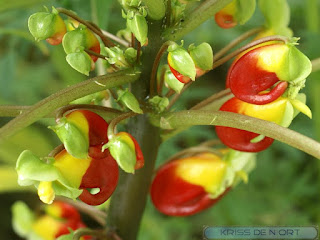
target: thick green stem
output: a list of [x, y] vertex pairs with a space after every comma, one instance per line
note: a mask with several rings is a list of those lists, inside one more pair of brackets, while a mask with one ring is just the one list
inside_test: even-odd
[[[139, 231], [140, 223], [145, 207], [155, 163], [160, 142], [160, 137], [159, 129], [151, 125], [146, 114], [131, 118], [127, 127], [129, 133], [133, 135], [141, 147], [145, 161], [145, 166], [141, 169], [137, 170], [134, 175], [125, 173], [121, 171], [118, 185], [116, 190], [111, 199], [111, 203], [109, 209], [107, 221], [108, 227], [115, 228], [120, 237], [124, 240], [135, 240]], [[149, 22], [149, 35], [149, 43], [147, 48], [143, 49], [142, 62], [142, 72], [140, 80], [132, 84], [132, 91], [140, 101], [145, 101], [149, 94], [150, 85], [150, 78], [152, 69], [152, 65], [156, 57], [158, 51], [163, 43], [160, 37], [161, 29], [161, 22]]]
[[303, 151], [319, 159], [320, 159], [320, 144], [314, 140], [301, 134], [287, 128], [282, 127], [272, 122], [267, 121], [235, 113], [219, 111], [188, 110], [190, 111], [183, 111], [175, 113], [169, 113], [162, 118], [161, 124], [164, 129], [177, 128], [181, 127], [182, 123], [186, 126], [199, 125], [216, 125], [236, 128], [260, 134], [278, 140]]
[[193, 12], [186, 17], [179, 27], [180, 28], [171, 28], [167, 29], [164, 33], [164, 37], [171, 40], [175, 41], [181, 39], [182, 37], [196, 28], [204, 22], [215, 15], [215, 14], [225, 6], [231, 2], [233, 0], [206, 0]]
[[71, 102], [72, 101], [90, 94], [101, 91], [106, 89], [115, 87], [132, 82], [136, 81], [139, 77], [140, 74], [136, 73], [134, 70], [130, 69], [128, 70], [122, 71], [111, 74], [96, 77], [74, 85], [64, 89], [40, 101], [2, 127], [0, 130], [0, 142], [4, 140], [10, 136], [14, 134], [23, 128], [28, 126], [36, 121], [52, 112], [56, 109]]

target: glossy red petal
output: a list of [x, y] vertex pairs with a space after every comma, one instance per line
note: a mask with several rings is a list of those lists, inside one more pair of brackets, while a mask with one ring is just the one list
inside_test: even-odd
[[[108, 153], [107, 157], [99, 159], [93, 158], [90, 165], [82, 179], [80, 187], [83, 191], [81, 195], [79, 196], [80, 200], [90, 205], [99, 205], [105, 202], [112, 194], [116, 188], [118, 180], [119, 174], [118, 166], [116, 162], [112, 157], [109, 152], [109, 150], [106, 150]], [[101, 190], [96, 194], [92, 194], [87, 190], [92, 188], [98, 188]]]
[[232, 15], [226, 14], [222, 12], [219, 12], [215, 14], [215, 20], [218, 26], [226, 29], [231, 28], [237, 25], [237, 23], [234, 19]]
[[177, 71], [174, 69], [169, 65], [169, 67], [174, 76], [181, 82], [183, 83], [187, 83], [191, 81], [191, 78], [187, 76], [185, 76], [181, 74]]
[[259, 68], [257, 65], [260, 51], [263, 51], [271, 45], [259, 47], [254, 49], [245, 54], [234, 63], [233, 63], [228, 72], [227, 81], [227, 87], [229, 87], [234, 95], [241, 100], [250, 103], [260, 105], [269, 103], [275, 100], [282, 95], [285, 91], [287, 87], [287, 82], [282, 82], [276, 86], [269, 92], [266, 94], [261, 94], [259, 93], [270, 88], [280, 81], [277, 76], [275, 72], [269, 72]]

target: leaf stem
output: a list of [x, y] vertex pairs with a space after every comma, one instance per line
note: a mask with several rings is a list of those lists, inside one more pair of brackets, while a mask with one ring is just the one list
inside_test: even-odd
[[235, 128], [260, 134], [278, 140], [307, 153], [319, 159], [320, 159], [320, 143], [319, 143], [312, 139], [299, 133], [271, 122], [231, 112], [216, 111], [190, 110], [173, 113], [168, 113], [161, 119], [161, 127], [168, 129], [177, 128], [181, 128], [182, 123], [186, 126], [201, 125], [215, 125]]
[[100, 37], [103, 42], [103, 43], [108, 47], [116, 45], [110, 41], [106, 36], [93, 25], [87, 21], [86, 21], [82, 19], [72, 12], [66, 9], [62, 8], [57, 8], [57, 10], [58, 12], [66, 15], [81, 23], [86, 26], [93, 32]]
[[230, 94], [231, 94], [231, 90], [229, 88], [224, 90], [223, 90], [213, 95], [197, 104], [190, 109], [192, 110], [198, 110], [211, 103], [217, 100]]
[[111, 33], [101, 29], [101, 31], [105, 36], [114, 41], [125, 47], [130, 47], [130, 44], [126, 41], [122, 39], [115, 35], [111, 34]]
[[212, 69], [214, 69], [223, 64], [234, 57], [243, 52], [262, 43], [263, 43], [271, 41], [281, 41], [285, 43], [287, 43], [289, 39], [287, 37], [276, 35], [272, 36], [270, 36], [259, 39], [248, 44], [240, 48], [233, 52], [218, 60], [214, 62], [213, 63]]
[[133, 112], [128, 112], [123, 114], [122, 114], [115, 118], [111, 121], [108, 127], [108, 139], [110, 140], [114, 137], [115, 133], [115, 129], [118, 123], [119, 123], [124, 120], [135, 116], [138, 115], [137, 113]]
[[217, 61], [220, 58], [224, 55], [230, 50], [240, 43], [244, 41], [250, 37], [260, 32], [263, 28], [261, 27], [257, 28], [255, 28], [248, 31], [238, 37], [232, 41], [227, 45], [216, 53], [213, 57], [213, 62]]
[[121, 71], [114, 73], [109, 74], [96, 77], [90, 79], [71, 86], [55, 93], [48, 97], [40, 101], [2, 127], [0, 130], [0, 142], [4, 140], [10, 136], [14, 134], [23, 128], [28, 126], [36, 121], [41, 118], [48, 115], [56, 109], [60, 107], [70, 103], [72, 101], [87, 95], [107, 89], [136, 81], [139, 77], [141, 73], [138, 73], [132, 69]]
[[170, 101], [168, 107], [167, 105], [167, 109], [170, 109], [175, 103], [179, 98], [183, 92], [184, 92], [190, 87], [193, 82], [192, 81], [188, 83], [184, 85], [184, 86], [180, 92], [181, 93], [175, 93], [171, 100]]
[[88, 49], [83, 50], [90, 55], [92, 55], [102, 59], [106, 60], [107, 56], [102, 55]]
[[150, 97], [154, 96], [155, 89], [156, 77], [157, 70], [162, 56], [167, 49], [170, 45], [175, 44], [173, 41], [165, 41], [167, 42], [163, 43], [158, 52], [154, 61], [151, 74], [150, 81]]

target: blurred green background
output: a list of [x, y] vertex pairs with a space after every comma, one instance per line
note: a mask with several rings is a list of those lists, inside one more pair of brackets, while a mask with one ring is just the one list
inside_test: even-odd
[[[320, 161], [304, 153], [279, 142], [275, 142], [268, 150], [258, 154], [257, 168], [251, 173], [249, 184], [241, 184], [229, 193], [215, 206], [204, 212], [191, 217], [168, 217], [157, 212], [149, 200], [143, 219], [139, 236], [139, 240], [156, 239], [201, 239], [203, 226], [210, 225], [300, 225], [320, 224]], [[32, 13], [42, 10], [43, 5], [69, 8], [85, 19], [90, 19], [103, 28], [113, 33], [126, 26], [117, 0], [58, 0], [54, 1], [34, 0], [0, 0], [0, 104], [23, 105], [31, 105], [51, 94], [67, 86], [85, 80], [84, 76], [74, 71], [65, 61], [65, 55], [61, 46], [53, 47], [43, 42], [35, 43], [27, 28], [27, 19]], [[59, 143], [58, 139], [47, 126], [54, 123], [53, 119], [43, 119], [20, 132], [0, 146], [0, 239], [18, 239], [11, 229], [11, 218], [10, 207], [15, 200], [24, 200], [32, 207], [37, 207], [40, 203], [32, 188], [27, 189], [17, 186], [17, 178], [14, 168], [16, 159], [23, 149], [29, 149], [39, 156], [44, 156]], [[311, 59], [320, 57], [320, 33], [319, 18], [320, 0], [288, 0], [291, 10], [291, 21], [290, 26], [294, 32], [294, 36], [301, 37], [299, 48]], [[258, 8], [252, 19], [245, 25], [226, 30], [219, 28], [211, 19], [184, 38], [187, 45], [193, 42], [198, 44], [204, 41], [210, 43], [215, 52], [245, 31], [263, 24], [263, 17]], [[320, 141], [320, 71], [311, 74], [303, 91], [308, 95], [307, 103], [313, 111], [313, 120], [308, 119], [301, 114], [296, 118], [290, 128]], [[175, 109], [184, 109], [223, 89], [229, 63], [204, 76], [191, 87], [175, 105]], [[210, 127], [193, 127], [162, 144], [158, 158], [157, 165], [178, 151], [196, 145], [202, 141], [214, 138], [214, 129]], [[0, 117], [1, 126], [11, 119]]]

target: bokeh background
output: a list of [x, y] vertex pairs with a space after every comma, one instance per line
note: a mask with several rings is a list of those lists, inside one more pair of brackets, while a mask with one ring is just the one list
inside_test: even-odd
[[[296, 149], [276, 141], [269, 149], [258, 154], [257, 168], [251, 173], [249, 183], [240, 185], [225, 196], [218, 204], [206, 211], [191, 217], [182, 218], [165, 216], [156, 211], [149, 199], [143, 219], [139, 236], [140, 240], [155, 239], [173, 239], [177, 240], [194, 239], [201, 239], [203, 225], [302, 225], [320, 224], [320, 161]], [[117, 0], [58, 0], [54, 1], [34, 0], [0, 0], [0, 104], [21, 105], [30, 105], [69, 85], [82, 81], [86, 78], [72, 69], [65, 61], [65, 55], [61, 46], [53, 47], [43, 42], [36, 43], [28, 32], [27, 19], [32, 13], [43, 10], [43, 5], [69, 8], [85, 19], [90, 19], [113, 34], [126, 26]], [[14, 169], [17, 158], [23, 149], [29, 149], [39, 156], [46, 156], [60, 141], [47, 126], [54, 124], [54, 120], [47, 118], [39, 121], [15, 135], [0, 145], [0, 239], [20, 239], [12, 232], [10, 207], [16, 200], [22, 200], [28, 203], [30, 207], [37, 208], [40, 203], [33, 188], [23, 188], [17, 185], [17, 176]], [[291, 10], [291, 21], [290, 26], [294, 32], [294, 36], [301, 37], [299, 48], [311, 59], [320, 57], [320, 25], [319, 18], [320, 0], [288, 0]], [[212, 18], [184, 38], [186, 45], [193, 42], [198, 44], [204, 41], [210, 43], [215, 52], [246, 30], [263, 25], [264, 19], [258, 7], [254, 16], [247, 24], [226, 30], [219, 28]], [[303, 91], [307, 96], [307, 103], [313, 111], [313, 119], [309, 120], [301, 114], [296, 118], [290, 128], [319, 141], [320, 137], [320, 71], [311, 74]], [[175, 106], [176, 109], [184, 109], [223, 89], [229, 62], [204, 76], [185, 92], [183, 96]], [[215, 137], [213, 127], [193, 127], [162, 144], [158, 158], [157, 165], [178, 151]], [[1, 126], [12, 118], [0, 117]], [[88, 224], [94, 226], [94, 222]]]

